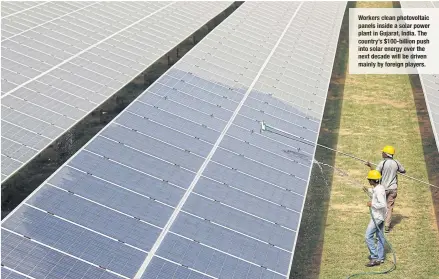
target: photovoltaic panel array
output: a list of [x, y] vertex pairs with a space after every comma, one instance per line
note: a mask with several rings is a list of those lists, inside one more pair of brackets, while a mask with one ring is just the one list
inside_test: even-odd
[[[433, 74], [429, 75], [423, 74], [419, 76], [422, 86], [427, 107], [433, 131], [438, 149], [439, 151], [439, 74]], [[411, 1], [407, 2], [403, 1], [405, 2], [401, 2], [401, 8], [439, 8], [439, 1]]]
[[127, 1], [129, 2], [2, 2], [2, 67], [1, 85], [2, 121], [2, 182], [10, 176], [66, 131], [169, 51], [229, 6], [233, 2], [160, 2], [154, 1], [144, 2]]
[[436, 145], [439, 150], [439, 73], [434, 75], [420, 75], [420, 78], [422, 85], [425, 98], [434, 135], [435, 135]]
[[439, 1], [402, 1], [400, 2], [401, 8], [434, 8], [439, 6]]
[[316, 146], [275, 135], [259, 132], [260, 120], [316, 143], [324, 107], [342, 19], [347, 2], [246, 2], [153, 84], [10, 214], [2, 221], [2, 263], [5, 268], [37, 278], [51, 277], [80, 278], [201, 278], [270, 279], [287, 278], [291, 264]]
[[39, 5], [44, 5], [49, 2], [45, 1], [38, 2], [36, 1], [26, 1], [22, 2], [16, 1], [3, 1], [1, 4], [1, 15], [2, 19], [5, 18], [21, 13], [30, 9], [34, 8]]
[[7, 2], [2, 2], [2, 30], [1, 39], [2, 41], [27, 31], [40, 25], [58, 18], [61, 18], [70, 13], [74, 13], [83, 8], [95, 4], [92, 2], [39, 2], [35, 2], [27, 1], [23, 2], [19, 1], [9, 1]]

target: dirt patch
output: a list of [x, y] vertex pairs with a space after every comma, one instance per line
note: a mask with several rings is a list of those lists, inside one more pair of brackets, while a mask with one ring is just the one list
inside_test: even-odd
[[366, 203], [361, 201], [363, 201], [363, 199], [359, 199], [359, 202], [357, 203], [339, 204], [334, 204], [330, 205], [330, 209], [333, 210], [341, 211], [354, 212], [365, 212], [365, 208], [367, 208]]
[[354, 136], [363, 136], [367, 134], [368, 133], [363, 132], [359, 133], [358, 132], [354, 132], [350, 129], [346, 128], [341, 128], [339, 131], [339, 135], [341, 136], [345, 135]]
[[412, 104], [411, 103], [399, 101], [391, 100], [383, 99], [385, 100], [380, 100], [380, 103], [382, 103], [386, 105], [391, 106], [398, 108], [412, 108]]
[[357, 95], [353, 95], [348, 99], [355, 101], [370, 105], [381, 105], [388, 106], [401, 109], [406, 108], [412, 108], [412, 104], [408, 102], [404, 102], [399, 100], [379, 99], [374, 98], [364, 95], [359, 94]]
[[[413, 211], [414, 209], [410, 207], [405, 206], [401, 206], [397, 208], [397, 212], [395, 209], [395, 214], [398, 213], [405, 216], [412, 216]], [[395, 207], [397, 206], [396, 204]]]

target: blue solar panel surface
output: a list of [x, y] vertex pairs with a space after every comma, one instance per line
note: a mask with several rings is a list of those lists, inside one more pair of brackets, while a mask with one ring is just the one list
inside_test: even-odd
[[[276, 135], [259, 133], [261, 120], [313, 142], [317, 140], [339, 33], [346, 2], [249, 2], [244, 4], [158, 80], [2, 222], [2, 262], [6, 267], [36, 278], [134, 278], [286, 278], [290, 268], [309, 178], [314, 146], [290, 140]], [[65, 268], [66, 263], [76, 268]]]

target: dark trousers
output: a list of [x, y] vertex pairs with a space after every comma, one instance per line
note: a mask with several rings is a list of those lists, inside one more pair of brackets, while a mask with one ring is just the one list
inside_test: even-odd
[[385, 226], [388, 227], [389, 227], [391, 223], [391, 219], [395, 201], [397, 196], [397, 191], [396, 189], [394, 190], [386, 190], [387, 209], [387, 214], [385, 220]]

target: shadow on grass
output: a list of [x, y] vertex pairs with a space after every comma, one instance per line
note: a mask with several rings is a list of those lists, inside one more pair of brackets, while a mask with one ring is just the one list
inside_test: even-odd
[[401, 8], [400, 2], [398, 1], [392, 1], [392, 7], [395, 8]]
[[392, 214], [392, 220], [391, 227], [393, 228], [400, 224], [403, 219], [408, 219], [409, 217], [399, 214]]
[[[434, 185], [439, 185], [439, 154], [437, 144], [435, 140], [434, 134], [430, 120], [419, 75], [409, 75], [411, 85], [417, 113], [419, 131], [421, 136], [423, 149], [423, 153], [427, 168], [429, 182]], [[430, 187], [436, 219], [436, 224], [439, 230], [439, 188]], [[418, 185], [421, 187], [428, 187], [424, 185]]]
[[[320, 169], [314, 165], [312, 170], [311, 177], [302, 218], [290, 275], [290, 279], [294, 278], [309, 279], [318, 278], [319, 274], [323, 247], [323, 239], [328, 209], [333, 172], [325, 172], [326, 182], [322, 175]], [[355, 8], [356, 2], [349, 1], [347, 5], [342, 23], [336, 54], [323, 117], [319, 135], [318, 143], [333, 148], [337, 146], [339, 128], [345, 82], [347, 69], [349, 46], [349, 8]], [[335, 153], [326, 149], [317, 147], [315, 156], [316, 160], [330, 165], [334, 165], [335, 159]]]

